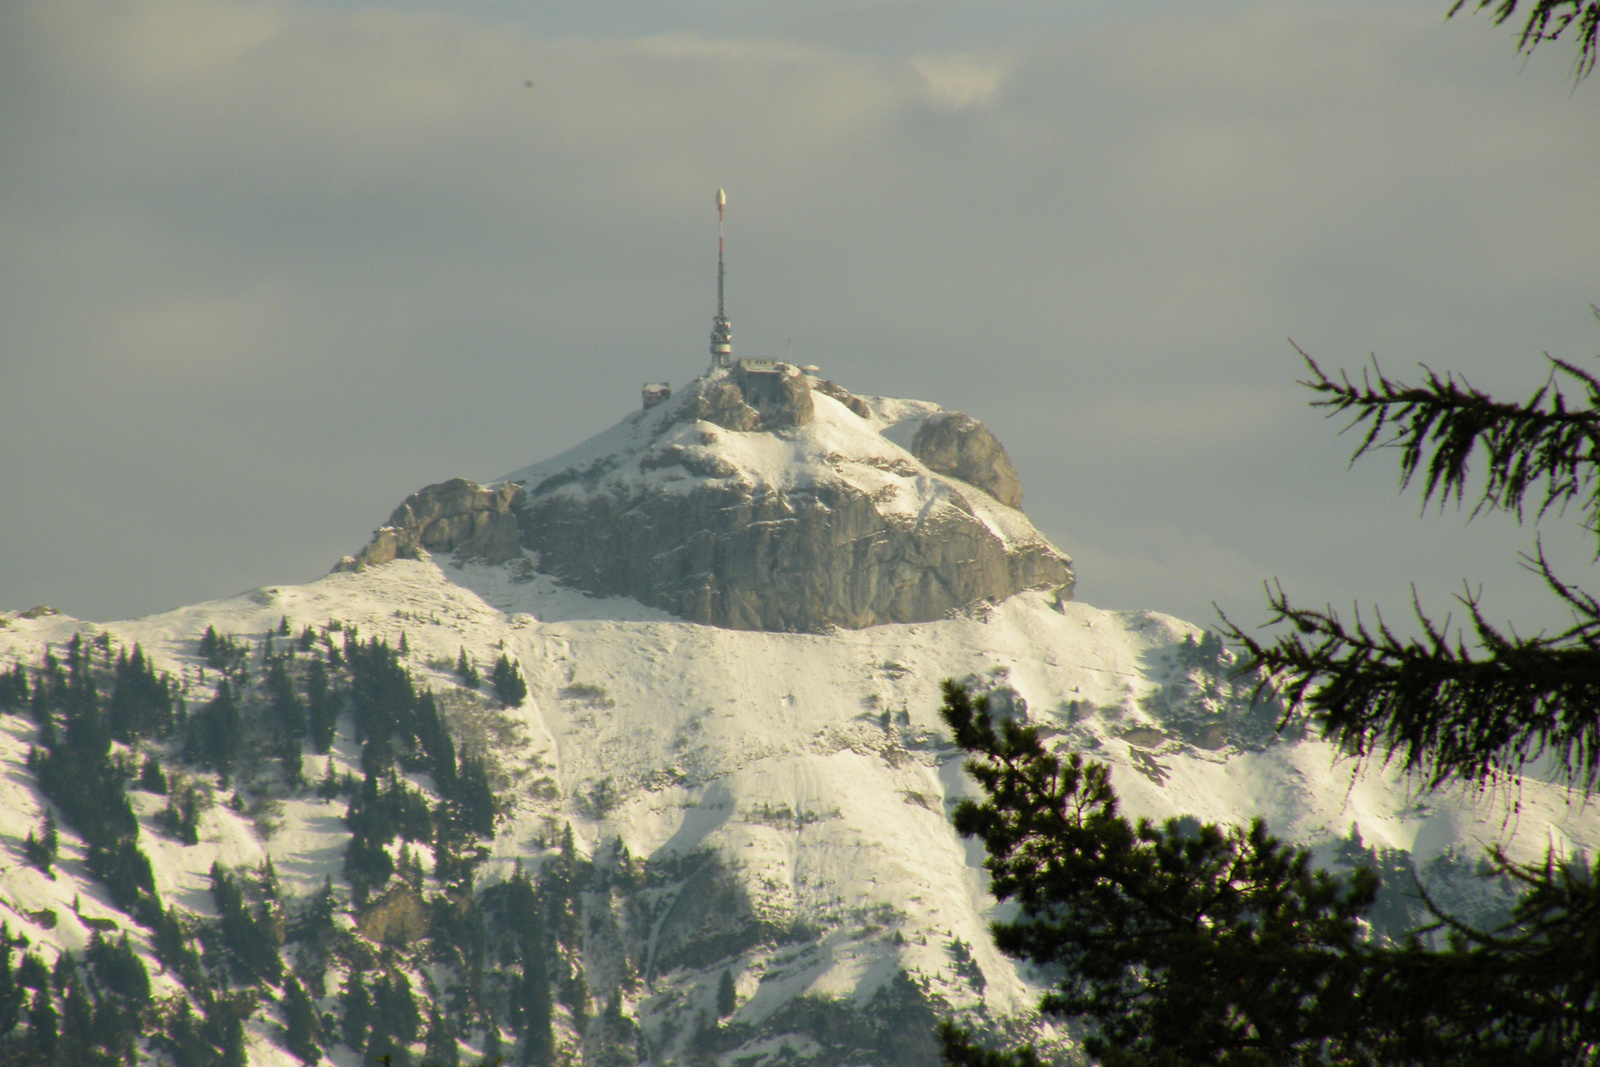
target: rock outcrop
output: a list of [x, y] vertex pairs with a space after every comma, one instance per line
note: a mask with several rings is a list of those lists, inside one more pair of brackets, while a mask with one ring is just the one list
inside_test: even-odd
[[962, 480], [983, 490], [1008, 507], [1020, 509], [1022, 498], [1020, 481], [1003, 447], [990, 431], [979, 422], [959, 412], [943, 412], [929, 416], [915, 434], [910, 447], [912, 454], [932, 470]]
[[774, 431], [806, 425], [814, 419], [810, 382], [795, 367], [781, 362], [761, 360], [739, 360], [727, 375], [695, 391], [695, 401], [690, 410], [696, 418], [739, 432]]
[[867, 419], [872, 417], [870, 406], [866, 401], [828, 379], [815, 379], [811, 387], [817, 392], [829, 396], [843, 404], [859, 417]]
[[346, 557], [335, 566], [335, 571], [354, 570], [391, 561], [396, 558], [417, 559], [425, 552], [455, 552], [459, 557], [477, 559], [490, 563], [502, 563], [521, 555], [520, 532], [515, 513], [527, 497], [522, 487], [509, 483], [485, 488], [465, 479], [457, 478], [413, 492], [392, 514], [386, 524], [375, 532], [372, 541], [353, 557]]
[[540, 569], [575, 587], [603, 595], [626, 595], [686, 619], [730, 628], [803, 632], [940, 619], [978, 600], [1000, 600], [1027, 588], [1069, 588], [1073, 579], [1067, 558], [1044, 542], [1008, 546], [968, 507], [954, 505], [919, 523], [880, 513], [869, 494], [843, 483], [788, 490], [737, 483], [704, 485], [684, 495], [631, 491], [579, 497], [563, 494], [533, 495], [521, 516], [526, 546], [538, 553]]
[[[673, 399], [629, 416], [622, 424], [554, 460], [528, 468], [489, 488], [461, 479], [426, 488], [407, 499], [361, 553], [339, 565], [351, 569], [451, 550], [458, 558], [501, 564], [529, 552], [536, 570], [593, 595], [630, 597], [685, 619], [732, 629], [802, 632], [937, 620], [982, 601], [997, 602], [1026, 589], [1050, 589], [1069, 599], [1074, 579], [1069, 560], [1016, 511], [1021, 487], [1000, 443], [976, 420], [916, 401], [868, 401], [781, 363], [746, 362], [693, 383]], [[884, 435], [892, 427], [901, 441], [918, 424], [909, 453]]]

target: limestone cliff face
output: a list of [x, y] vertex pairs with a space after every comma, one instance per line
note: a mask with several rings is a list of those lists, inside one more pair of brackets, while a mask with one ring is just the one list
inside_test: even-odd
[[424, 488], [408, 497], [359, 553], [343, 559], [333, 568], [337, 571], [356, 570], [401, 558], [418, 559], [426, 552], [456, 552], [461, 556], [500, 564], [521, 555], [520, 533], [515, 513], [525, 503], [526, 494], [520, 485], [505, 483], [487, 489], [460, 477]]
[[736, 629], [804, 631], [939, 619], [975, 601], [1002, 599], [1026, 588], [1070, 586], [1072, 576], [1065, 557], [1043, 544], [1009, 548], [970, 511], [957, 504], [920, 523], [882, 515], [868, 494], [847, 485], [824, 485], [784, 491], [766, 485], [707, 485], [685, 495], [622, 491], [577, 499], [564, 495], [534, 496], [522, 517], [526, 545], [539, 553], [540, 569], [574, 586], [605, 595], [626, 595], [690, 620]]
[[983, 490], [1007, 506], [1020, 509], [1022, 498], [1021, 484], [1005, 450], [991, 432], [976, 420], [959, 412], [942, 412], [929, 416], [920, 426], [912, 440], [910, 450], [915, 457], [936, 472], [958, 478]]
[[670, 402], [634, 414], [613, 429], [550, 461], [519, 471], [488, 489], [459, 479], [413, 493], [347, 568], [369, 566], [428, 550], [500, 564], [516, 559], [575, 588], [601, 595], [627, 596], [685, 619], [733, 629], [806, 632], [936, 620], [980, 601], [999, 601], [1025, 589], [1050, 589], [1069, 599], [1074, 578], [1069, 560], [1016, 511], [1021, 487], [1000, 443], [976, 421], [923, 402], [862, 398], [778, 364], [736, 368], [693, 383]]

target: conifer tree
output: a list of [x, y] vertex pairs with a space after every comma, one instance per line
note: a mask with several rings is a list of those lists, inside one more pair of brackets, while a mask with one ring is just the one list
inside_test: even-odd
[[102, 990], [116, 995], [136, 1009], [143, 1008], [150, 999], [151, 989], [148, 973], [138, 955], [132, 948], [126, 933], [117, 941], [109, 941], [96, 932], [88, 946], [86, 957]]
[[230, 1008], [221, 1022], [223, 1037], [220, 1067], [248, 1067], [248, 1050], [242, 1022], [239, 1016]]
[[422, 1061], [427, 1067], [459, 1067], [460, 1063], [459, 1047], [454, 1030], [443, 1020], [436, 1009], [430, 1009], [425, 1039], [425, 1048]]
[[1448, 12], [1450, 17], [1465, 9], [1480, 11], [1490, 9], [1493, 22], [1500, 24], [1510, 21], [1521, 11], [1526, 13], [1518, 38], [1518, 50], [1530, 54], [1538, 44], [1562, 39], [1568, 30], [1573, 30], [1577, 45], [1577, 54], [1573, 66], [1574, 77], [1580, 80], [1592, 71], [1600, 54], [1600, 0], [1530, 0], [1525, 4], [1520, 0], [1454, 0]]
[[[1544, 862], [1522, 865], [1492, 851], [1489, 871], [1513, 879], [1523, 891], [1506, 926], [1481, 931], [1425, 904], [1435, 940], [1370, 938], [1361, 926], [1376, 901], [1380, 877], [1366, 866], [1344, 879], [1313, 869], [1308, 853], [1273, 840], [1259, 821], [1247, 829], [1128, 821], [1120, 815], [1105, 765], [1048, 752], [1035, 729], [989, 716], [986, 701], [946, 682], [944, 714], [985, 797], [957, 806], [956, 828], [983, 841], [995, 897], [1018, 903], [1016, 917], [992, 928], [1001, 951], [1061, 969], [1042, 1010], [1085, 1022], [1089, 1055], [1118, 1066], [1204, 1064], [1579, 1064], [1600, 1053], [1600, 954], [1591, 950], [1600, 927], [1600, 862], [1551, 854]], [[1525, 638], [1496, 629], [1473, 598], [1466, 601], [1470, 642], [1420, 614], [1424, 636], [1415, 640], [1291, 604], [1281, 588], [1270, 595], [1276, 617], [1290, 632], [1270, 644], [1233, 627], [1230, 635], [1250, 652], [1240, 672], [1270, 674], [1289, 697], [1284, 725], [1301, 720], [1358, 757], [1398, 763], [1436, 787], [1458, 782], [1503, 789], [1538, 755], [1554, 763], [1576, 796], [1600, 787], [1600, 601], [1562, 580], [1538, 551], [1529, 562], [1575, 617], [1568, 630]], [[1421, 477], [1425, 500], [1468, 494], [1468, 459], [1481, 452], [1486, 469], [1477, 509], [1558, 514], [1567, 503], [1582, 507], [1586, 526], [1600, 536], [1600, 378], [1556, 360], [1550, 378], [1525, 404], [1501, 403], [1456, 378], [1430, 373], [1420, 387], [1373, 374], [1356, 383], [1310, 368], [1319, 402], [1366, 429], [1356, 456], [1390, 445], [1399, 448], [1404, 481]], [[943, 1034], [947, 1061], [969, 1067], [1036, 1064], [1032, 1050], [996, 1053], [947, 1024]], [[1562, 393], [1562, 384], [1576, 384], [1581, 403]]]
[[37, 1064], [54, 1064], [56, 1060], [59, 1031], [59, 1017], [52, 1002], [49, 987], [41, 986], [35, 990], [28, 1015], [28, 1037], [29, 1051]]
[[327, 668], [322, 659], [312, 658], [307, 669], [306, 680], [307, 699], [306, 704], [311, 743], [315, 751], [321, 754], [327, 754], [336, 735], [339, 708], [336, 696], [331, 688]]
[[147, 754], [143, 762], [138, 786], [144, 791], [159, 795], [165, 795], [168, 790], [168, 782], [160, 763], [153, 754]]
[[16, 711], [22, 709], [29, 701], [29, 689], [26, 673], [19, 662], [13, 664], [9, 672], [0, 673], [0, 711]]
[[21, 1018], [21, 1009], [26, 1000], [26, 992], [12, 968], [12, 945], [9, 924], [0, 922], [0, 1043], [4, 1042], [17, 1026]]
[[243, 720], [234, 690], [227, 679], [219, 681], [215, 697], [189, 719], [185, 756], [189, 762], [200, 764], [225, 775], [229, 774], [243, 744]]
[[284, 982], [283, 1010], [286, 1032], [284, 1040], [286, 1048], [306, 1065], [318, 1063], [322, 1057], [321, 1047], [324, 1042], [320, 1019], [310, 998], [303, 985], [291, 974]]
[[503, 652], [495, 664], [491, 677], [491, 684], [497, 698], [503, 706], [509, 707], [518, 706], [527, 698], [527, 687], [519, 667]]
[[326, 760], [324, 773], [317, 786], [317, 795], [323, 800], [331, 800], [339, 795], [341, 787], [340, 779], [335, 773], [333, 760], [331, 756]]
[[164, 675], [159, 677], [137, 643], [130, 654], [124, 649], [119, 653], [113, 679], [113, 688], [107, 711], [108, 724], [112, 737], [130, 743], [144, 736], [164, 736], [173, 725], [174, 693], [170, 679]]
[[351, 971], [341, 992], [341, 1036], [344, 1044], [359, 1053], [365, 1051], [373, 1019], [372, 1005], [365, 985], [359, 972]]
[[475, 666], [465, 652], [464, 646], [461, 645], [455, 667], [455, 672], [463, 685], [476, 691], [481, 685], [481, 678]]
[[496, 806], [493, 792], [489, 784], [487, 767], [483, 758], [465, 753], [460, 758], [456, 776], [457, 783], [456, 805], [462, 828], [481, 837], [493, 837]]
[[62, 1063], [89, 1063], [94, 1042], [94, 1010], [81, 977], [75, 974], [65, 990], [61, 1016], [58, 1057]]
[[175, 1067], [208, 1067], [215, 1062], [215, 1050], [207, 1043], [187, 998], [179, 998], [173, 1010], [166, 1016], [162, 1043], [171, 1056]]
[[24, 851], [29, 863], [49, 876], [59, 849], [59, 840], [58, 831], [53, 812], [47, 809], [37, 837], [31, 830], [24, 843]]

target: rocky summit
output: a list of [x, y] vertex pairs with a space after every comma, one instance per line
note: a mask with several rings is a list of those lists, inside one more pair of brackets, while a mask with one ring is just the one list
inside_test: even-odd
[[521, 469], [486, 487], [461, 478], [422, 489], [403, 502], [365, 548], [338, 567], [357, 569], [426, 552], [506, 566], [523, 577], [538, 572], [594, 595], [628, 597], [689, 621], [733, 629], [802, 632], [938, 620], [982, 602], [998, 602], [1025, 590], [1049, 590], [1061, 601], [1070, 599], [1074, 579], [1070, 560], [1021, 514], [1021, 484], [1000, 442], [977, 420], [923, 401], [861, 396], [785, 363], [748, 360], [710, 375], [555, 458]]

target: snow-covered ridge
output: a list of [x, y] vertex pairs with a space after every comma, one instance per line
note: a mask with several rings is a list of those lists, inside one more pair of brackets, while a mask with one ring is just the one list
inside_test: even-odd
[[615, 426], [550, 459], [521, 468], [495, 481], [517, 481], [535, 494], [552, 493], [575, 496], [638, 489], [685, 492], [703, 481], [785, 491], [842, 481], [872, 495], [892, 486], [906, 498], [893, 504], [895, 513], [916, 516], [925, 508], [951, 499], [951, 480], [927, 469], [908, 449], [917, 426], [943, 408], [932, 402], [863, 397], [872, 414], [864, 419], [827, 394], [813, 393], [814, 416], [810, 422], [778, 432], [730, 430], [694, 415], [702, 381], [659, 406], [630, 414]]

